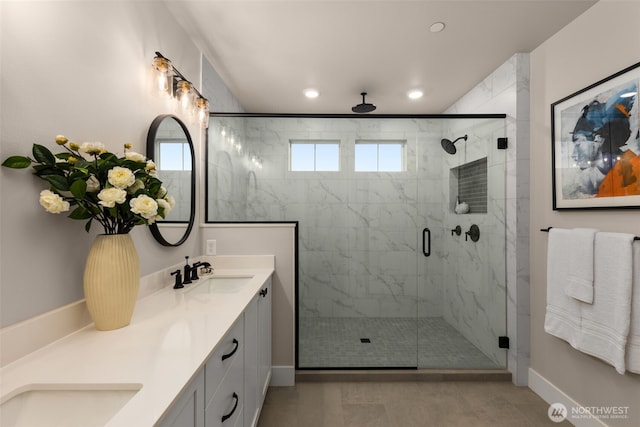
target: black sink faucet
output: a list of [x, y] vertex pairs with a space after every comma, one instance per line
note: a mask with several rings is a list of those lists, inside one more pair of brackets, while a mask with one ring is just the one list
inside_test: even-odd
[[185, 256], [186, 263], [185, 263], [183, 276], [184, 276], [183, 284], [191, 284], [192, 282], [192, 268], [189, 264], [189, 256]]
[[198, 261], [198, 262], [193, 263], [191, 270], [191, 280], [199, 280], [198, 271], [198, 267], [202, 265], [203, 263]]
[[182, 277], [181, 270], [179, 269], [171, 273], [172, 277], [173, 275], [177, 276], [175, 278], [174, 289], [179, 289], [184, 288], [182, 280]]

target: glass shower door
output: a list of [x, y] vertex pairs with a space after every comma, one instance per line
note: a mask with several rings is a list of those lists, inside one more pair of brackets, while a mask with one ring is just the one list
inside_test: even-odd
[[461, 138], [455, 144], [455, 154], [441, 149], [439, 172], [443, 178], [441, 218], [429, 218], [426, 223], [431, 227], [431, 256], [423, 258], [420, 268], [424, 276], [418, 299], [418, 367], [422, 369], [497, 369], [506, 367], [506, 350], [498, 347], [499, 337], [506, 335], [506, 275], [505, 164], [506, 150], [497, 148], [497, 139], [505, 136], [504, 119], [461, 120], [456, 118], [443, 125], [443, 138], [452, 141], [466, 135], [466, 140]]

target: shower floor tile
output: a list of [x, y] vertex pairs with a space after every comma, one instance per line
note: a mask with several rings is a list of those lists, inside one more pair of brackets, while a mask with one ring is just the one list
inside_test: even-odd
[[402, 318], [299, 318], [299, 368], [409, 368], [413, 367], [437, 369], [499, 369], [504, 368], [491, 360], [442, 318], [422, 318], [417, 320]]

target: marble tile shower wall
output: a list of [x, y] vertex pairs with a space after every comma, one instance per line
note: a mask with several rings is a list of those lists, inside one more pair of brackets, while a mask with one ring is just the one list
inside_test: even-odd
[[[220, 193], [218, 201], [209, 200], [210, 209], [215, 208], [219, 220], [245, 219], [252, 221], [299, 221], [300, 316], [352, 317], [370, 316], [387, 317], [416, 317], [416, 294], [421, 312], [427, 316], [441, 316], [441, 276], [437, 259], [445, 254], [439, 249], [427, 260], [418, 254], [421, 250], [422, 228], [432, 226], [432, 240], [442, 239], [443, 192], [441, 166], [442, 156], [439, 144], [441, 123], [437, 121], [413, 120], [377, 120], [252, 118], [246, 122], [243, 134], [245, 149], [263, 158], [263, 168], [249, 172], [246, 215], [230, 210], [231, 187], [226, 178], [237, 175], [227, 160], [234, 155], [225, 151], [215, 163], [218, 170], [210, 179], [210, 184], [226, 185]], [[355, 140], [406, 140], [407, 171], [398, 173], [353, 172]], [[340, 141], [340, 172], [289, 172], [289, 141], [306, 139]], [[432, 149], [418, 155], [415, 150], [418, 145]]]
[[[443, 316], [454, 327], [496, 363], [505, 366], [507, 352], [497, 347], [498, 336], [506, 334], [505, 219], [505, 151], [496, 149], [497, 138], [505, 135], [504, 120], [477, 122], [469, 121], [449, 121], [448, 132], [453, 137], [468, 134], [468, 141], [459, 146], [456, 155], [446, 157], [443, 163], [444, 174], [451, 192], [444, 220], [450, 229], [460, 224], [464, 233], [473, 224], [478, 224], [481, 234], [478, 242], [465, 241], [465, 235], [449, 237], [445, 241], [446, 253], [443, 268]], [[480, 159], [487, 157], [487, 213], [456, 215], [453, 210], [456, 193], [455, 179], [448, 169]]]
[[255, 180], [245, 156], [246, 148], [244, 130], [244, 118], [226, 118], [222, 121], [213, 121], [208, 130], [207, 165], [207, 184], [208, 188], [207, 207], [207, 221], [247, 221], [247, 206], [250, 186]]

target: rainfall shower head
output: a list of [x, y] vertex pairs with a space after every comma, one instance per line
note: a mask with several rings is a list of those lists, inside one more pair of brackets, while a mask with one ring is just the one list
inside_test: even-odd
[[458, 138], [453, 141], [452, 141], [448, 139], [442, 139], [441, 142], [442, 147], [447, 153], [452, 155], [456, 153], [456, 149], [455, 144], [456, 142], [462, 139], [466, 141], [468, 136], [464, 134], [464, 136]]
[[377, 108], [374, 104], [366, 103], [365, 100], [365, 96], [367, 95], [366, 91], [361, 93], [362, 97], [362, 103], [354, 106], [352, 107], [352, 111], [355, 113], [368, 113], [373, 111]]

